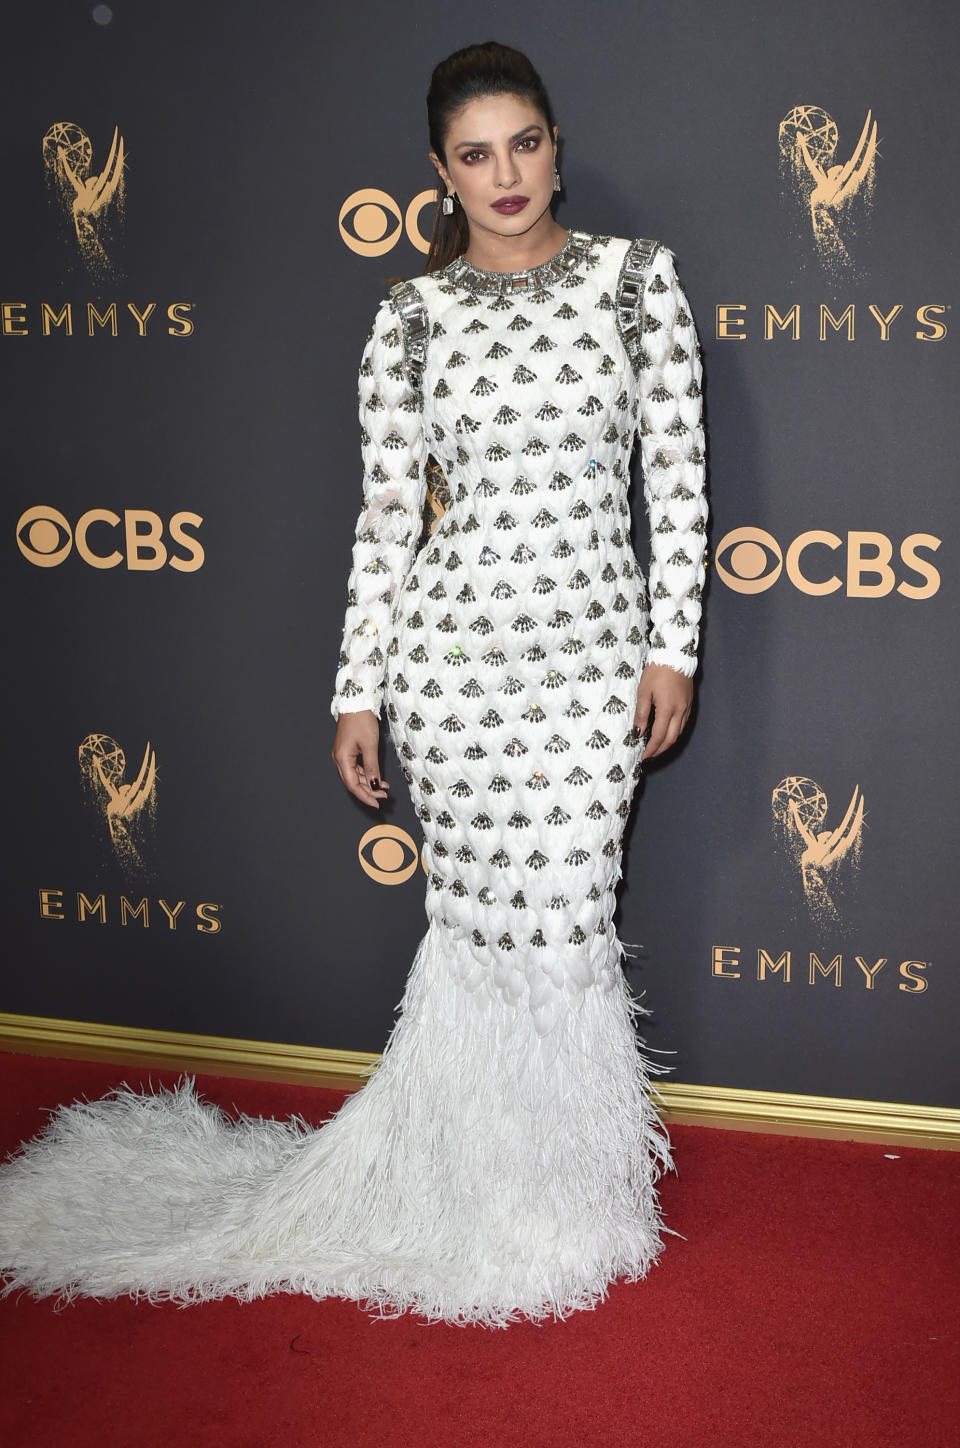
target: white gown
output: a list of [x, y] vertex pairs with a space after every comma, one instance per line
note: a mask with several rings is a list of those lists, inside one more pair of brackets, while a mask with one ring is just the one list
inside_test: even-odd
[[[322, 1128], [244, 1117], [237, 1124], [195, 1095], [192, 1080], [149, 1096], [124, 1090], [65, 1108], [0, 1171], [0, 1268], [8, 1291], [185, 1301], [291, 1292], [355, 1299], [381, 1315], [412, 1309], [429, 1320], [498, 1325], [594, 1307], [613, 1279], [643, 1277], [663, 1245], [655, 1181], [671, 1163], [668, 1139], [651, 1100], [651, 1073], [633, 1028], [642, 1011], [627, 989], [613, 920], [623, 833], [644, 746], [631, 732], [638, 679], [647, 659], [692, 675], [696, 665], [706, 517], [699, 350], [693, 323], [668, 250], [657, 244], [572, 233], [554, 260], [522, 274], [481, 273], [460, 259], [441, 272], [395, 288], [380, 308], [359, 369], [364, 478], [333, 712], [382, 707], [426, 838], [428, 921], [379, 1070]], [[652, 543], [649, 594], [629, 540], [628, 458], [639, 433]], [[450, 500], [431, 536], [421, 543], [426, 458], [432, 454], [445, 474]]]

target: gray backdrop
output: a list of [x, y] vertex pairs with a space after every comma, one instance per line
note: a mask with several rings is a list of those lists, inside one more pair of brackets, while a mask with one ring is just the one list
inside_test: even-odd
[[[954, 278], [957, 229], [955, 84], [959, 24], [947, 3], [746, 4], [472, 6], [469, 29], [437, 0], [401, 13], [392, 5], [122, 3], [106, 8], [41, 0], [5, 12], [3, 310], [8, 810], [5, 1011], [364, 1050], [382, 1047], [424, 922], [418, 832], [392, 751], [383, 761], [396, 798], [383, 818], [411, 839], [357, 847], [376, 820], [345, 794], [332, 768], [330, 705], [360, 481], [354, 385], [363, 340], [388, 280], [423, 269], [402, 216], [431, 181], [422, 103], [433, 62], [457, 46], [491, 36], [526, 49], [544, 73], [562, 128], [560, 221], [597, 232], [661, 237], [674, 251], [702, 336], [707, 380], [713, 554], [697, 718], [683, 750], [650, 768], [632, 825], [618, 930], [639, 949], [628, 970], [652, 1015], [644, 1031], [679, 1081], [958, 1106], [954, 1039], [957, 818], [954, 776], [956, 565]], [[107, 165], [115, 127], [124, 165]], [[635, 502], [638, 550], [647, 523]]]

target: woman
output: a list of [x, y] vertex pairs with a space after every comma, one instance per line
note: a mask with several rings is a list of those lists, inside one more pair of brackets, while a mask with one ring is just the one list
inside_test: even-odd
[[[558, 131], [541, 81], [523, 55], [492, 43], [458, 52], [435, 69], [428, 104], [433, 160], [444, 192], [425, 278], [397, 286], [380, 307], [359, 369], [365, 474], [335, 697], [334, 757], [347, 788], [374, 808], [389, 794], [378, 765], [380, 700], [426, 837], [428, 931], [419, 946], [398, 1019], [376, 1075], [321, 1129], [243, 1118], [236, 1125], [196, 1099], [190, 1084], [146, 1098], [124, 1090], [101, 1102], [64, 1110], [0, 1178], [0, 1261], [10, 1283], [35, 1291], [193, 1300], [284, 1291], [353, 1298], [384, 1314], [413, 1309], [429, 1319], [498, 1325], [595, 1306], [615, 1277], [641, 1278], [662, 1247], [655, 1181], [671, 1160], [632, 1025], [640, 1010], [627, 992], [613, 920], [623, 830], [642, 762], [675, 742], [690, 713], [703, 566], [705, 514], [698, 350], [692, 321], [668, 251], [656, 244], [567, 232], [551, 215]], [[650, 603], [629, 541], [628, 462], [638, 431], [652, 531]], [[442, 469], [450, 501], [428, 539], [419, 546], [428, 457]]]

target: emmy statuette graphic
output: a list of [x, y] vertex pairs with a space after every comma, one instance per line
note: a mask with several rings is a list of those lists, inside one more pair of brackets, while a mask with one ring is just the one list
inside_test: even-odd
[[142, 853], [148, 826], [154, 823], [156, 808], [157, 765], [155, 752], [148, 741], [136, 778], [125, 783], [126, 758], [122, 749], [115, 739], [103, 733], [92, 733], [85, 738], [79, 748], [79, 762], [85, 785], [99, 813], [104, 816], [115, 859], [126, 870], [143, 869]]
[[106, 162], [101, 171], [92, 171], [93, 148], [91, 140], [81, 126], [72, 122], [58, 121], [49, 128], [43, 139], [43, 158], [48, 180], [58, 197], [63, 211], [71, 220], [76, 242], [87, 268], [92, 274], [106, 278], [117, 274], [116, 266], [107, 253], [106, 245], [123, 214], [125, 182], [125, 149], [123, 139], [115, 126]]
[[821, 923], [839, 923], [840, 915], [834, 898], [840, 869], [845, 860], [855, 866], [859, 862], [865, 809], [863, 795], [856, 785], [841, 822], [833, 829], [824, 828], [829, 805], [826, 794], [814, 780], [800, 776], [788, 776], [774, 788], [771, 801], [775, 829], [782, 848], [799, 869], [804, 896], [811, 915]]
[[778, 132], [782, 173], [791, 181], [798, 202], [808, 211], [815, 245], [820, 258], [829, 269], [846, 270], [851, 264], [849, 245], [855, 226], [853, 203], [858, 197], [868, 208], [872, 200], [878, 139], [877, 123], [869, 110], [856, 145], [845, 164], [835, 161], [840, 134], [837, 125], [829, 113], [819, 107], [803, 105], [793, 108], [781, 121]]

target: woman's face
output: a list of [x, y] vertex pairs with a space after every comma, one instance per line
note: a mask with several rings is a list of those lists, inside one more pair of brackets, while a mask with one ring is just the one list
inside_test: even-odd
[[546, 118], [530, 99], [508, 93], [476, 99], [454, 114], [445, 137], [446, 165], [434, 152], [430, 155], [448, 191], [455, 191], [472, 230], [481, 229], [502, 237], [519, 236], [530, 230], [548, 210], [553, 193], [553, 180], [557, 141], [557, 126], [551, 135]]

